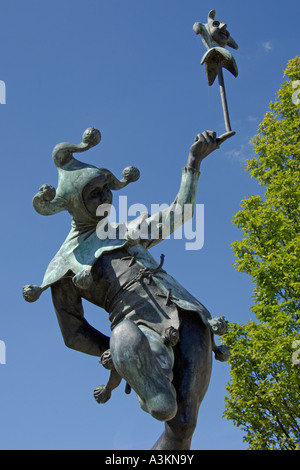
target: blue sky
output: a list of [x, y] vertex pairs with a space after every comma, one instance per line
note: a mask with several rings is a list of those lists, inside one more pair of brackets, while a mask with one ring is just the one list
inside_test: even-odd
[[[254, 155], [250, 141], [283, 79], [283, 70], [289, 60], [299, 54], [299, 2], [259, 2], [175, 0], [72, 0], [33, 1], [1, 1], [0, 56], [0, 79], [6, 83], [6, 103], [0, 106], [1, 133], [0, 146], [2, 166], [2, 247], [0, 339], [6, 345], [6, 364], [0, 364], [0, 449], [150, 449], [164, 427], [140, 409], [134, 394], [125, 395], [123, 382], [106, 405], [97, 405], [93, 397], [93, 388], [106, 382], [108, 374], [98, 363], [97, 358], [67, 349], [63, 343], [48, 290], [34, 305], [24, 302], [21, 292], [24, 284], [39, 284], [47, 266], [69, 231], [70, 217], [67, 212], [51, 217], [38, 216], [30, 201], [42, 183], [57, 184], [57, 173], [51, 157], [53, 146], [62, 141], [80, 142], [82, 133], [89, 126], [97, 127], [102, 132], [102, 141], [97, 147], [82, 155], [82, 160], [108, 168], [120, 177], [124, 166], [135, 165], [140, 169], [141, 179], [119, 193], [128, 196], [128, 204], [172, 203], [179, 186], [181, 172], [196, 134], [207, 129], [216, 131], [218, 135], [225, 131], [217, 83], [209, 88], [200, 61], [205, 51], [200, 38], [191, 30], [195, 21], [206, 22], [208, 11], [215, 8], [219, 19], [225, 21], [240, 49], [233, 51], [239, 70], [238, 79], [224, 71], [231, 123], [236, 135], [202, 163], [196, 202], [205, 208], [204, 247], [197, 251], [186, 251], [184, 240], [166, 240], [151, 251], [155, 259], [165, 253], [165, 268], [211, 311], [213, 316], [223, 314], [231, 322], [245, 323], [251, 318], [252, 286], [250, 278], [233, 270], [234, 258], [230, 244], [242, 236], [232, 224], [233, 214], [239, 210], [241, 200], [249, 194], [261, 194], [261, 189], [244, 170], [246, 160]], [[192, 443], [192, 450], [245, 449], [242, 432], [223, 418], [225, 386], [230, 378], [229, 365], [214, 361], [210, 386], [200, 409], [198, 424]], [[107, 313], [85, 302], [84, 306], [88, 321], [103, 332], [109, 334]]]

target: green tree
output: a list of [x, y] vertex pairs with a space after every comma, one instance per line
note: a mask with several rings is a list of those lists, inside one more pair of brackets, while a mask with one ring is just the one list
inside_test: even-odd
[[252, 312], [256, 318], [243, 325], [231, 324], [222, 342], [231, 349], [231, 381], [226, 387], [228, 394], [225, 400], [225, 416], [245, 432], [244, 439], [249, 445], [249, 449], [300, 449], [300, 241], [300, 106], [298, 96], [300, 85], [300, 57], [290, 60], [284, 73], [285, 79], [263, 120], [253, 141], [256, 156], [248, 160], [246, 169], [263, 187], [264, 196], [249, 196], [241, 202], [241, 209], [234, 217], [233, 223], [243, 232], [243, 239], [233, 243], [233, 251], [237, 258], [235, 266], [238, 271], [250, 274], [254, 284]]

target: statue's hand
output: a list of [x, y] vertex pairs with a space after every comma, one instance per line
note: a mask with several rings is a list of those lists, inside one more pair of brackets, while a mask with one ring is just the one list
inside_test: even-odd
[[52, 186], [48, 184], [43, 184], [39, 189], [38, 197], [43, 200], [46, 201], [51, 201], [55, 198], [56, 192], [55, 188]]
[[195, 139], [195, 143], [191, 146], [190, 151], [190, 158], [200, 163], [203, 159], [215, 150], [218, 149], [223, 142], [234, 135], [236, 135], [234, 131], [227, 132], [223, 134], [219, 137], [216, 137], [216, 133], [212, 131], [206, 131], [197, 135]]

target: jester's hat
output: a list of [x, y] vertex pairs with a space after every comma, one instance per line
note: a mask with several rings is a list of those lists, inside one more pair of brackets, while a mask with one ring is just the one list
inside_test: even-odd
[[123, 178], [119, 181], [109, 170], [81, 162], [73, 157], [73, 153], [77, 153], [85, 151], [93, 147], [99, 143], [101, 139], [101, 134], [96, 128], [88, 128], [83, 134], [81, 144], [76, 144], [65, 142], [56, 145], [53, 151], [52, 157], [58, 171], [58, 185], [56, 190], [51, 186], [46, 184], [40, 187], [39, 193], [36, 194], [33, 199], [33, 205], [36, 211], [42, 215], [51, 215], [66, 210], [79, 222], [95, 222], [95, 219], [83, 208], [82, 195], [83, 188], [92, 180], [98, 177], [102, 176], [106, 178], [108, 185], [111, 190], [117, 190], [121, 189], [131, 182], [136, 181], [139, 177], [139, 170], [134, 167], [126, 167], [123, 171]]
[[[62, 246], [49, 265], [45, 274], [43, 282], [40, 286], [31, 284], [24, 286], [23, 291], [23, 296], [26, 301], [33, 302], [39, 298], [42, 292], [59, 279], [70, 269], [80, 277], [82, 283], [91, 281], [90, 270], [84, 271], [96, 259], [95, 253], [99, 247], [99, 238], [94, 234], [99, 220], [88, 211], [84, 203], [82, 192], [86, 185], [95, 179], [104, 181], [112, 191], [121, 189], [131, 182], [136, 181], [139, 177], [139, 170], [134, 167], [128, 167], [123, 170], [123, 179], [119, 180], [107, 169], [83, 163], [73, 157], [73, 153], [83, 152], [96, 145], [101, 141], [101, 133], [96, 128], [88, 128], [83, 134], [81, 144], [65, 143], [60, 143], [53, 149], [53, 159], [58, 171], [58, 183], [57, 190], [50, 185], [43, 185], [33, 199], [33, 206], [38, 213], [44, 215], [51, 215], [67, 209], [73, 218], [71, 231]], [[86, 246], [82, 250], [83, 254], [79, 255], [80, 245], [89, 244], [89, 250], [85, 250]]]

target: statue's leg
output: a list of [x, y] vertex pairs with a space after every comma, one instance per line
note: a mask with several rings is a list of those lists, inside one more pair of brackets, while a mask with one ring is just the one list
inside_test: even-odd
[[178, 411], [175, 417], [165, 423], [165, 430], [152, 449], [161, 450], [189, 450], [193, 434], [196, 427], [199, 407], [206, 393], [210, 380], [212, 364], [212, 347], [211, 334], [209, 328], [205, 326], [195, 313], [191, 312], [180, 312], [181, 325], [180, 328], [180, 341], [174, 348], [175, 358], [175, 362], [173, 370], [174, 374], [173, 384], [175, 387], [177, 394]]
[[115, 326], [112, 332], [110, 342], [110, 348], [115, 368], [120, 375], [124, 378], [137, 394], [139, 403], [141, 407], [155, 418], [161, 421], [165, 421], [174, 417], [177, 411], [176, 392], [169, 378], [156, 357], [156, 353], [151, 350], [150, 344], [146, 336], [135, 323], [129, 320], [125, 319]]

